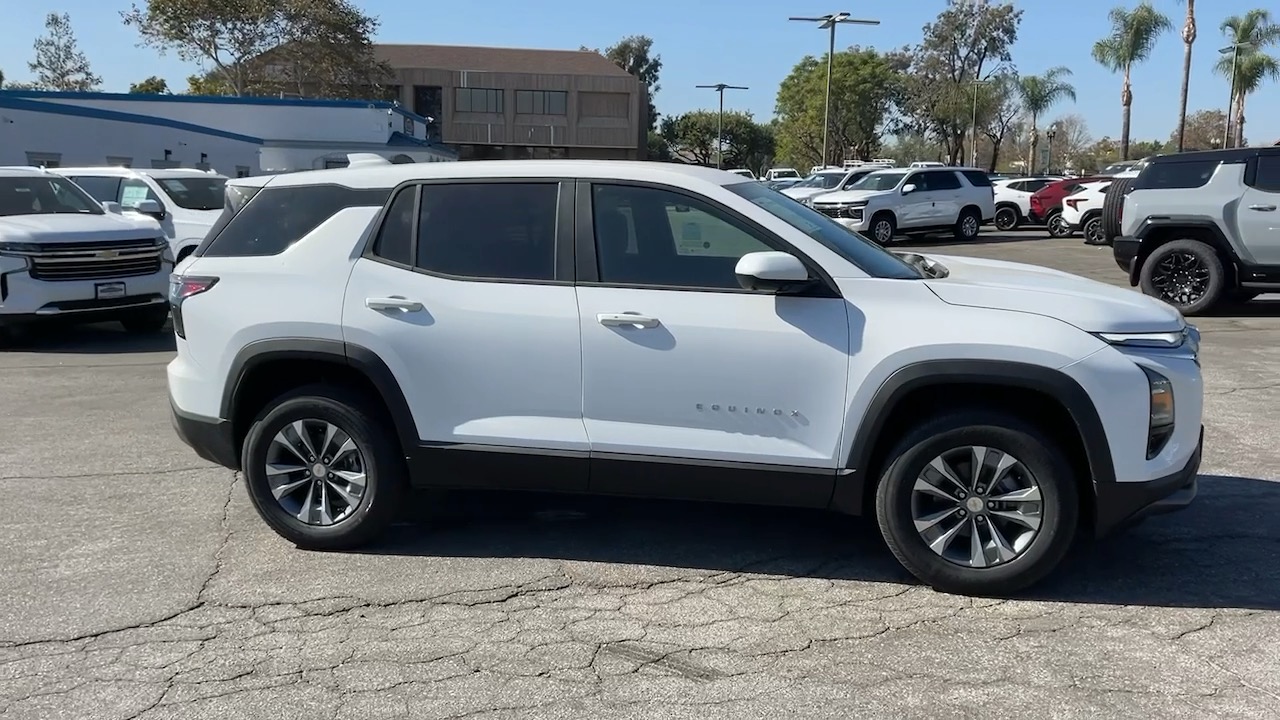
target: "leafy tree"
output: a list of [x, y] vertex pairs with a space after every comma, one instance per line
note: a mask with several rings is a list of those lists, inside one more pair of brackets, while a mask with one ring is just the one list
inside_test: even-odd
[[1267, 79], [1280, 79], [1280, 61], [1264, 51], [1280, 39], [1280, 26], [1273, 22], [1268, 10], [1254, 9], [1241, 16], [1232, 16], [1223, 21], [1221, 28], [1230, 43], [1249, 43], [1249, 46], [1239, 48], [1237, 57], [1227, 53], [1216, 64], [1215, 71], [1231, 80], [1234, 69], [1234, 93], [1233, 102], [1235, 115], [1232, 138], [1227, 139], [1231, 146], [1242, 146], [1245, 120], [1244, 110], [1246, 98], [1258, 90]]
[[1176, 150], [1181, 153], [1185, 148], [1185, 140], [1187, 120], [1187, 107], [1192, 60], [1193, 45], [1197, 36], [1197, 29], [1195, 15], [1195, 0], [1185, 0], [1187, 11], [1181, 34], [1184, 44], [1183, 74], [1181, 84], [1178, 127], [1176, 131]]
[[624, 70], [648, 86], [649, 99], [648, 114], [649, 131], [658, 129], [658, 114], [654, 105], [653, 98], [660, 89], [659, 78], [662, 67], [661, 57], [652, 53], [653, 40], [649, 36], [633, 35], [626, 37], [602, 51], [581, 46], [580, 50], [602, 54]]
[[1131, 11], [1122, 7], [1113, 8], [1108, 15], [1111, 25], [1110, 34], [1093, 45], [1092, 54], [1095, 60], [1113, 72], [1123, 72], [1121, 153], [1122, 159], [1129, 160], [1130, 119], [1133, 97], [1131, 81], [1131, 71], [1133, 66], [1148, 59], [1160, 35], [1173, 28], [1170, 19], [1158, 11], [1148, 2], [1144, 1]]
[[972, 2], [968, 0], [948, 0], [948, 5], [933, 22], [924, 26], [922, 42], [910, 52], [913, 59], [903, 108], [905, 121], [913, 132], [933, 134], [946, 147], [948, 159], [954, 164], [963, 154], [965, 137], [973, 125], [975, 81], [990, 79], [995, 74], [1009, 71], [1012, 62], [1011, 49], [1016, 40], [1023, 11], [1015, 8], [1011, 2]]
[[[868, 160], [879, 151], [882, 136], [888, 129], [887, 123], [896, 100], [901, 97], [903, 74], [907, 62], [896, 55], [879, 54], [874, 50], [855, 47], [835, 55], [832, 62], [830, 129], [832, 147], [842, 148], [845, 155]], [[794, 167], [809, 167], [832, 160], [822, 158], [826, 75], [826, 57], [805, 56], [781, 83], [776, 103], [778, 154]]]
[[391, 70], [374, 57], [371, 38], [376, 32], [379, 21], [364, 14], [347, 0], [147, 0], [144, 8], [136, 5], [121, 14], [125, 23], [138, 31], [142, 44], [163, 52], [174, 51], [184, 60], [211, 64], [210, 77], [232, 95], [274, 94], [284, 92], [327, 97], [360, 97], [377, 94]]
[[1025, 112], [1030, 118], [1028, 172], [1033, 175], [1036, 170], [1036, 152], [1039, 140], [1038, 118], [1049, 109], [1065, 98], [1076, 99], [1075, 89], [1065, 78], [1071, 76], [1071, 70], [1064, 66], [1058, 66], [1048, 70], [1042, 75], [1023, 76], [1018, 79], [1018, 93]]
[[129, 93], [134, 94], [171, 94], [166, 80], [157, 76], [151, 76], [141, 81], [130, 85]]
[[4, 74], [2, 70], [0, 70], [0, 88], [3, 88], [4, 84]]
[[47, 34], [37, 39], [34, 44], [35, 60], [28, 63], [29, 70], [36, 76], [35, 87], [39, 89], [62, 91], [90, 91], [98, 89], [102, 78], [92, 73], [88, 59], [78, 48], [68, 14], [48, 13], [45, 23]]
[[[1079, 165], [1081, 157], [1086, 153], [1093, 143], [1086, 121], [1081, 115], [1072, 113], [1058, 117], [1049, 125], [1056, 131], [1053, 146], [1054, 156], [1060, 160], [1065, 160], [1068, 166], [1075, 167]], [[1049, 170], [1055, 167], [1064, 167], [1062, 163], [1055, 164], [1051, 158]]]
[[210, 96], [226, 96], [235, 94], [220, 72], [215, 71], [207, 73], [188, 76], [187, 80], [188, 86], [186, 94]]
[[1205, 109], [1194, 112], [1186, 118], [1185, 124], [1174, 130], [1170, 138], [1170, 144], [1176, 147], [1179, 140], [1180, 131], [1184, 149], [1206, 150], [1221, 146], [1223, 133], [1226, 127], [1227, 113], [1221, 110], [1215, 109]]
[[988, 170], [992, 172], [996, 171], [1002, 149], [1023, 110], [1018, 89], [1018, 78], [1014, 72], [1005, 72], [992, 77], [986, 84], [980, 87], [979, 98], [979, 125], [991, 146], [991, 152], [989, 157]]
[[[724, 156], [722, 165], [726, 168], [747, 167], [758, 173], [773, 155], [773, 134], [770, 127], [757, 123], [749, 112], [726, 110], [723, 116]], [[714, 165], [716, 160], [716, 143], [719, 115], [717, 110], [695, 110], [681, 115], [663, 117], [661, 136], [670, 149], [687, 156], [702, 165]]]

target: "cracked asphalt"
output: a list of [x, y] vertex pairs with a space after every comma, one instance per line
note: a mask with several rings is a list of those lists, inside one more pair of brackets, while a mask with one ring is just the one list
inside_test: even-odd
[[[1206, 448], [1200, 497], [1189, 511], [1152, 520], [1105, 542], [1082, 541], [1053, 579], [1016, 600], [979, 600], [941, 594], [915, 584], [882, 547], [868, 522], [818, 513], [730, 506], [452, 493], [421, 496], [386, 542], [359, 554], [300, 552], [260, 523], [235, 475], [197, 459], [173, 434], [167, 416], [163, 367], [173, 353], [170, 338], [131, 339], [109, 326], [52, 332], [1, 353], [0, 492], [6, 500], [0, 531], [0, 718], [272, 718], [504, 718], [1053, 717], [1263, 718], [1280, 716], [1280, 494], [1276, 424], [1280, 417], [1280, 295], [1219, 316], [1201, 319], [1207, 387]], [[926, 250], [1042, 263], [1119, 284], [1109, 250], [1030, 233]]]

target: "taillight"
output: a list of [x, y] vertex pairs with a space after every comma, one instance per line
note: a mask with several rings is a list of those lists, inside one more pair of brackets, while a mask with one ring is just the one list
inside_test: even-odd
[[198, 276], [182, 276], [172, 273], [170, 280], [169, 300], [171, 308], [171, 315], [174, 329], [177, 336], [184, 339], [186, 338], [182, 312], [182, 304], [186, 299], [210, 290], [218, 281], [218, 277]]

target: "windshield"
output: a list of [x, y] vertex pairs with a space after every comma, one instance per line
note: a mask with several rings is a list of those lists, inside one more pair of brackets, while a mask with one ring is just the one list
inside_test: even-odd
[[828, 189], [836, 187], [844, 176], [844, 173], [817, 173], [794, 185], [793, 187], [800, 188], [819, 188]]
[[72, 181], [59, 177], [45, 176], [41, 177], [0, 177], [0, 216], [52, 214], [103, 214], [103, 208]]
[[907, 173], [901, 172], [878, 171], [869, 174], [849, 187], [850, 190], [885, 191], [895, 189]]
[[734, 183], [726, 188], [796, 228], [872, 276], [878, 278], [921, 279], [921, 273], [903, 260], [866, 238], [848, 229], [821, 213], [783, 194], [774, 192], [756, 183]]
[[222, 210], [224, 203], [224, 191], [226, 178], [216, 177], [194, 177], [192, 178], [155, 178], [157, 182], [172, 201], [181, 208], [195, 210]]

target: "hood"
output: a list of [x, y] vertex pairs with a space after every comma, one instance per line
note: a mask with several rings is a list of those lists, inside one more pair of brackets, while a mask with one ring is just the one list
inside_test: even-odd
[[831, 193], [831, 189], [818, 187], [797, 187], [793, 186], [780, 191], [784, 194], [796, 200], [802, 200], [820, 195]]
[[924, 280], [932, 291], [948, 304], [1037, 314], [1056, 318], [1089, 332], [1138, 333], [1179, 331], [1186, 325], [1183, 317], [1175, 308], [1138, 292], [1043, 267], [1011, 262], [952, 256], [928, 255], [949, 270], [948, 277]]
[[0, 242], [46, 243], [74, 241], [107, 241], [162, 237], [163, 233], [159, 224], [152, 218], [145, 216], [134, 218], [109, 212], [100, 215], [84, 214], [53, 214], [0, 216]]
[[876, 191], [874, 190], [844, 190], [826, 193], [822, 198], [823, 203], [846, 203], [867, 200], [876, 197], [884, 196], [893, 194], [895, 190]]

